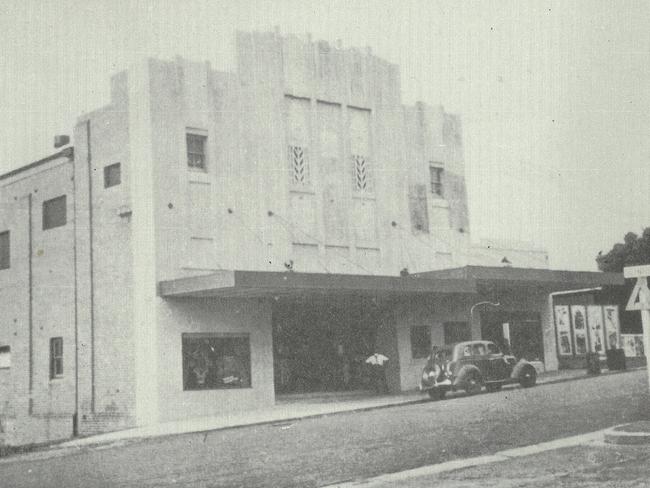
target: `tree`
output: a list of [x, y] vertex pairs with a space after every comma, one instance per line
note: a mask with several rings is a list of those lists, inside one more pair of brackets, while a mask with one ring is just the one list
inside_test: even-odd
[[611, 250], [604, 254], [600, 251], [596, 259], [599, 270], [607, 272], [622, 272], [624, 267], [638, 265], [650, 264], [650, 227], [646, 227], [640, 236], [632, 232], [627, 233], [624, 237], [624, 242], [615, 244]]

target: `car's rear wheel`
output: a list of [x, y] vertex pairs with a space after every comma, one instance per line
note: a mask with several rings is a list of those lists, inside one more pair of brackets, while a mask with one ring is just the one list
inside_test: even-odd
[[522, 387], [527, 388], [534, 386], [536, 383], [536, 378], [537, 374], [535, 369], [531, 366], [523, 368], [519, 375], [519, 382]]
[[434, 400], [441, 400], [445, 397], [446, 393], [446, 390], [435, 388], [433, 389], [428, 390], [428, 394], [431, 399]]

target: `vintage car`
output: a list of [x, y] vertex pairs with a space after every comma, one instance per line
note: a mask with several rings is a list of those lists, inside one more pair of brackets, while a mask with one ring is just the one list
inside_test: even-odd
[[524, 359], [517, 360], [514, 356], [504, 354], [492, 341], [469, 341], [439, 348], [434, 346], [422, 373], [420, 384], [420, 390], [428, 393], [432, 399], [442, 399], [448, 391], [463, 390], [470, 394], [478, 393], [484, 385], [488, 391], [498, 391], [504, 384], [513, 383], [518, 383], [523, 387], [530, 387], [536, 384], [536, 371], [533, 365]]

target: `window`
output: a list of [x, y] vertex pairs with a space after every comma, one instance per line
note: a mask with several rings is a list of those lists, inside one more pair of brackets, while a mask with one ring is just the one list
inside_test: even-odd
[[443, 194], [443, 183], [442, 178], [443, 172], [443, 168], [434, 163], [430, 163], [429, 169], [430, 173], [430, 183], [431, 193], [442, 198]]
[[427, 326], [417, 326], [411, 328], [411, 346], [412, 356], [414, 359], [427, 357], [431, 351], [431, 345], [430, 328]]
[[115, 163], [104, 167], [104, 187], [107, 188], [119, 185], [121, 182], [121, 163]]
[[497, 346], [493, 343], [487, 343], [487, 354], [496, 355], [501, 353], [501, 352]]
[[292, 185], [300, 187], [305, 187], [310, 185], [310, 174], [306, 148], [301, 146], [294, 146], [290, 145], [288, 148], [289, 162], [291, 174], [291, 181]]
[[60, 337], [50, 338], [50, 378], [58, 378], [63, 376], [63, 339]]
[[205, 334], [182, 334], [183, 376], [183, 390], [195, 390], [245, 388], [251, 387], [250, 357], [250, 341], [248, 335]]
[[62, 194], [62, 196], [52, 199], [43, 202], [43, 230], [46, 230], [65, 225], [67, 221], [67, 217], [66, 210], [67, 212], [66, 196]]
[[471, 340], [471, 332], [470, 327], [468, 322], [447, 322], [443, 324], [444, 334], [444, 339], [445, 345], [449, 345], [457, 343]]
[[4, 369], [12, 367], [11, 366], [11, 353], [10, 346], [0, 346], [0, 369]]
[[207, 136], [193, 133], [186, 133], [186, 139], [187, 149], [188, 167], [192, 168], [206, 170], [206, 144]]
[[10, 268], [10, 231], [5, 231], [0, 234], [0, 269], [6, 269]]
[[372, 188], [369, 167], [369, 163], [365, 156], [361, 155], [352, 155], [353, 175], [353, 189], [358, 192], [371, 192]]

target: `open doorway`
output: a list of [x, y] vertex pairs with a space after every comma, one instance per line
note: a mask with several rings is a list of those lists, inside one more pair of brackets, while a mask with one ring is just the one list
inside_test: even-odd
[[368, 388], [364, 360], [374, 352], [375, 341], [380, 315], [375, 299], [364, 297], [347, 297], [311, 296], [284, 298], [274, 302], [273, 318], [274, 381], [276, 393], [293, 393], [347, 391]]

